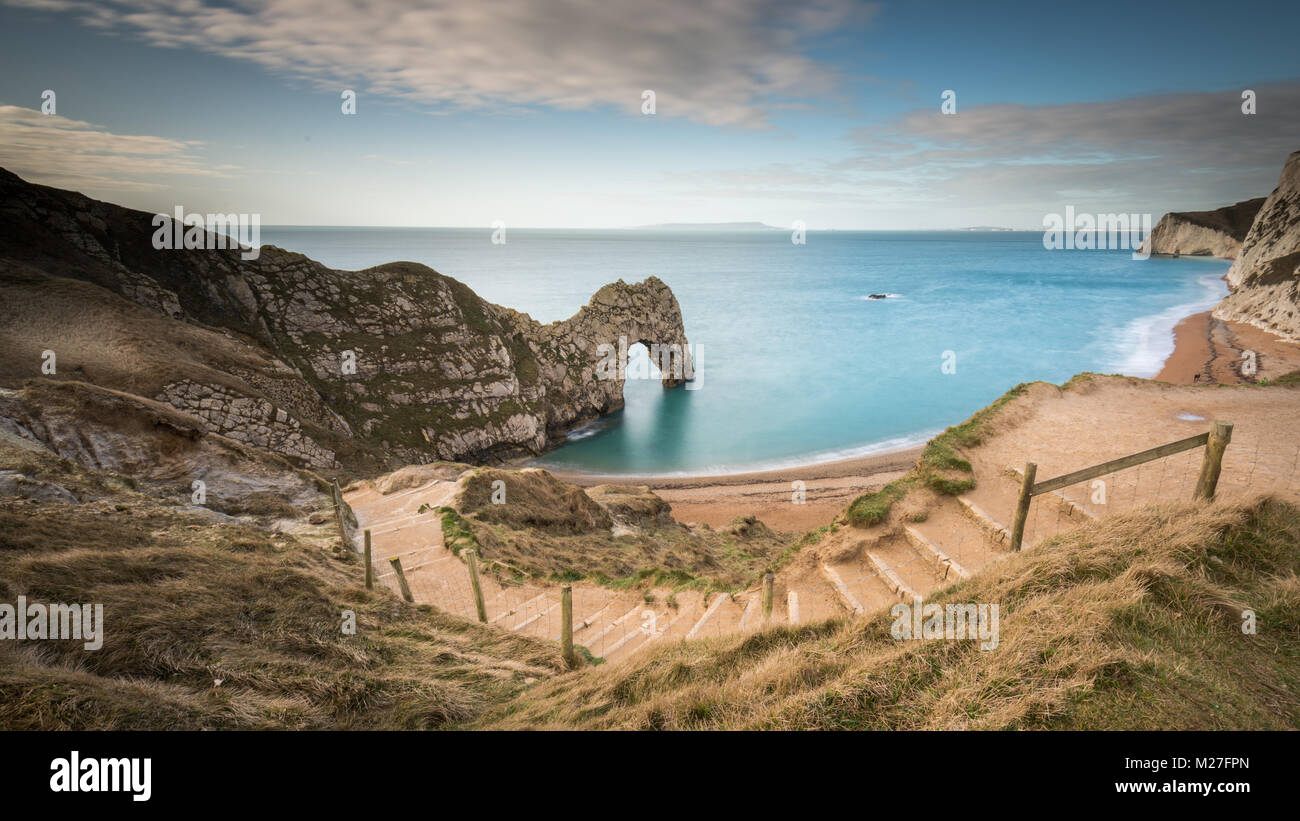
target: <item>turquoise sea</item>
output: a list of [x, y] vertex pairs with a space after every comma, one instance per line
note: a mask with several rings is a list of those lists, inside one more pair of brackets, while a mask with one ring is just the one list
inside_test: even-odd
[[1038, 379], [1060, 382], [1083, 370], [1152, 377], [1172, 350], [1172, 328], [1179, 318], [1211, 307], [1223, 294], [1228, 261], [1199, 258], [1133, 260], [1128, 251], [1045, 250], [1041, 232], [808, 232], [805, 245], [793, 245], [786, 231], [508, 230], [506, 244], [494, 246], [488, 229], [264, 227], [261, 241], [304, 253], [334, 268], [359, 269], [394, 260], [415, 260], [464, 282], [485, 298], [548, 322], [571, 316], [605, 282], [659, 276], [676, 292], [698, 363], [697, 389], [664, 391], [654, 380], [629, 380], [625, 387], [626, 408], [572, 434], [568, 443], [538, 459], [537, 464], [615, 474], [724, 473], [862, 455], [917, 442], [965, 418], [1019, 382]]

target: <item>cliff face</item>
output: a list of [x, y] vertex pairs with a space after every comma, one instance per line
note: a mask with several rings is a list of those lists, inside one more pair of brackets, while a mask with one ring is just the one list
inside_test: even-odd
[[1171, 212], [1164, 215], [1152, 230], [1143, 247], [1150, 253], [1172, 255], [1206, 255], [1230, 259], [1235, 259], [1265, 198], [1256, 198], [1211, 211], [1189, 212]]
[[463, 284], [418, 263], [396, 262], [363, 271], [335, 271], [302, 255], [265, 245], [257, 259], [243, 261], [238, 250], [155, 250], [153, 215], [92, 200], [77, 193], [31, 185], [0, 168], [0, 339], [13, 354], [0, 364], [0, 384], [14, 386], [41, 374], [43, 352], [57, 353], [57, 378], [84, 381], [158, 400], [199, 419], [207, 430], [277, 452], [318, 468], [346, 467], [366, 471], [437, 459], [476, 460], [543, 451], [568, 428], [622, 405], [622, 371], [599, 368], [620, 340], [688, 349], [679, 306], [670, 289], [657, 278], [605, 286], [573, 318], [548, 325], [481, 299]]
[[1276, 334], [1289, 341], [1300, 342], [1300, 152], [1294, 152], [1287, 160], [1277, 187], [1263, 204], [1227, 277], [1232, 293], [1218, 304], [1213, 315], [1217, 318], [1247, 323]]

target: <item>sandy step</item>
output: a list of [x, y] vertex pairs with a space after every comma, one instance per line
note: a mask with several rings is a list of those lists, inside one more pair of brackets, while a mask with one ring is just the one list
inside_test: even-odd
[[[636, 617], [647, 608], [643, 602], [636, 602], [616, 616], [584, 632], [581, 637], [575, 635], [575, 642], [580, 643], [597, 657], [604, 657], [616, 643], [621, 646], [629, 634], [639, 631], [641, 621]], [[621, 610], [621, 605], [617, 610]]]
[[412, 513], [384, 519], [379, 521], [365, 523], [360, 525], [362, 530], [371, 530], [372, 538], [379, 535], [400, 529], [404, 526], [417, 521], [435, 523], [441, 528], [441, 519], [430, 512], [423, 513]]
[[640, 618], [629, 625], [630, 629], [623, 630], [622, 635], [603, 648], [602, 655], [608, 660], [613, 661], [640, 648], [644, 644], [664, 634], [667, 628], [667, 622], [672, 621], [674, 616], [647, 605], [640, 613]]
[[957, 500], [965, 514], [979, 527], [986, 532], [995, 544], [1002, 546], [1009, 544], [1010, 538], [1010, 531], [998, 521], [973, 499], [966, 496], [958, 496]]
[[561, 604], [558, 592], [551, 599], [543, 605], [536, 606], [533, 611], [520, 625], [515, 631], [548, 641], [558, 641], [562, 632], [561, 621]]
[[976, 573], [990, 563], [1006, 555], [989, 537], [986, 531], [976, 525], [956, 501], [947, 500], [931, 509], [925, 521], [912, 523], [907, 526], [933, 544], [971, 573]]
[[696, 591], [684, 591], [675, 595], [676, 607], [669, 606], [665, 600], [664, 605], [668, 614], [668, 620], [658, 625], [664, 639], [683, 639], [704, 614], [708, 604], [712, 602], [711, 597], [707, 603], [704, 595]]
[[762, 597], [761, 592], [750, 591], [744, 595], [745, 601], [741, 617], [736, 628], [741, 632], [751, 632], [757, 630], [761, 626], [762, 614], [761, 601]]
[[596, 641], [612, 625], [629, 612], [637, 603], [633, 598], [610, 591], [592, 591], [582, 590], [575, 593], [575, 615], [574, 634], [575, 642]]
[[844, 606], [851, 612], [857, 615], [865, 614], [866, 610], [865, 606], [850, 587], [843, 577], [835, 568], [828, 564], [822, 564], [821, 571], [841, 599]]
[[884, 582], [897, 597], [906, 600], [910, 600], [921, 596], [921, 593], [906, 583], [898, 573], [894, 571], [884, 559], [868, 551], [867, 557], [873, 566], [879, 571]]
[[939, 572], [942, 582], [949, 582], [958, 579], [965, 579], [970, 578], [971, 574], [962, 564], [948, 554], [913, 526], [904, 526], [904, 534], [922, 554], [928, 556]]
[[[1010, 550], [1010, 528], [1019, 499], [1019, 483], [1011, 481], [1004, 470], [983, 469], [976, 468], [980, 478], [975, 489], [957, 498], [968, 516], [985, 528], [1003, 550]], [[1073, 527], [1073, 522], [1065, 519], [1054, 498], [1043, 495], [1033, 499], [1025, 525], [1022, 548], [1027, 548], [1058, 531], [1058, 519]]]
[[839, 615], [850, 613], [857, 615], [870, 614], [895, 599], [881, 579], [877, 570], [864, 562], [842, 562], [822, 565], [822, 574], [829, 586], [837, 596], [841, 609]]
[[877, 544], [871, 553], [884, 562], [895, 575], [910, 589], [924, 596], [943, 585], [942, 579], [928, 555], [919, 552], [905, 536], [899, 535], [888, 538]]
[[378, 522], [404, 515], [417, 514], [420, 506], [426, 504], [433, 508], [445, 505], [454, 491], [454, 484], [446, 483], [442, 488], [436, 483], [422, 487], [385, 496], [369, 491], [349, 493], [344, 495], [345, 502], [352, 508], [360, 521], [371, 522]]
[[[705, 623], [697, 633], [696, 637], [720, 636], [734, 634], [739, 631], [739, 622], [745, 608], [744, 600], [739, 594], [723, 593], [717, 595], [721, 601], [711, 618]], [[715, 606], [712, 601], [709, 606]]]
[[790, 589], [787, 593], [787, 621], [789, 625], [793, 626], [801, 623], [801, 616], [798, 592]]
[[814, 574], [810, 574], [793, 581], [787, 586], [781, 586], [775, 591], [771, 625], [790, 624], [789, 592], [795, 592], [799, 611], [799, 624], [807, 624], [834, 618], [842, 618], [852, 610], [830, 580], [819, 570]]
[[703, 613], [696, 622], [686, 634], [684, 638], [689, 639], [697, 637], [709, 621], [730, 597], [725, 594], [715, 594], [712, 600], [705, 609]]
[[489, 624], [497, 624], [506, 619], [510, 618], [534, 605], [546, 599], [546, 593], [542, 592], [537, 594], [531, 598], [520, 601], [508, 602], [505, 609], [495, 614], [489, 614]]
[[585, 608], [581, 606], [580, 596], [573, 594], [573, 640], [577, 640], [578, 634], [600, 621], [610, 610], [615, 605], [614, 600], [604, 599], [588, 604]]
[[[680, 608], [676, 611], [656, 612], [657, 619], [653, 626], [653, 631], [645, 629], [645, 638], [637, 642], [630, 642], [624, 648], [608, 657], [609, 661], [619, 661], [634, 653], [640, 652], [662, 644], [667, 640], [681, 640], [678, 635], [680, 631], [698, 620], [695, 608], [688, 611]], [[701, 639], [706, 636], [696, 636]]]

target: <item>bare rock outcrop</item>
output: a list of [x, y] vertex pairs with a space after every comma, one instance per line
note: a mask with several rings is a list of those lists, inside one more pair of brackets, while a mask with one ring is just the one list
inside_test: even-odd
[[1235, 259], [1264, 201], [1261, 197], [1210, 211], [1166, 213], [1143, 242], [1143, 251], [1159, 255], [1211, 256], [1228, 259]]
[[1285, 165], [1278, 185], [1263, 204], [1227, 277], [1232, 293], [1221, 301], [1212, 314], [1217, 318], [1246, 323], [1273, 333], [1289, 341], [1300, 342], [1300, 150], [1290, 155]]
[[[436, 461], [480, 461], [541, 452], [560, 441], [565, 431], [621, 406], [624, 370], [610, 363], [639, 341], [663, 356], [666, 388], [691, 377], [693, 369], [679, 305], [667, 285], [653, 276], [639, 283], [616, 282], [602, 288], [571, 319], [544, 325], [519, 312], [483, 301], [465, 285], [418, 263], [396, 262], [361, 271], [337, 271], [299, 254], [264, 245], [256, 259], [243, 260], [239, 249], [154, 249], [154, 215], [89, 199], [77, 193], [33, 185], [0, 168], [0, 294], [10, 306], [0, 312], [0, 340], [23, 354], [0, 368], [0, 386], [42, 377], [40, 355], [48, 347], [60, 355], [58, 374], [167, 403], [198, 419], [207, 431], [284, 455], [312, 468], [378, 473], [399, 465]], [[68, 316], [99, 317], [70, 330]]]
[[[293, 519], [321, 506], [327, 486], [319, 476], [292, 466], [285, 458], [206, 431], [199, 419], [152, 400], [79, 382], [34, 381], [20, 390], [0, 389], [0, 437], [10, 444], [49, 454], [82, 471], [119, 475], [159, 490], [181, 505], [194, 505], [229, 514], [280, 515]], [[58, 487], [8, 471], [0, 480], [0, 494], [42, 499], [58, 497]]]

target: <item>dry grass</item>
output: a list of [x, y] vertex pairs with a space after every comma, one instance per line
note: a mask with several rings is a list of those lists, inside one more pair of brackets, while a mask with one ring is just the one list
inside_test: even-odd
[[[557, 647], [400, 602], [386, 592], [367, 592], [358, 583], [359, 565], [334, 556], [331, 529], [322, 527], [319, 537], [272, 534], [252, 527], [214, 524], [138, 496], [119, 495], [116, 500], [73, 505], [7, 501], [0, 503], [0, 601], [95, 602], [104, 604], [105, 640], [100, 651], [84, 652], [80, 642], [0, 642], [0, 726], [7, 729], [434, 728], [471, 719], [486, 706], [518, 692], [531, 680], [560, 670]], [[342, 634], [342, 611], [356, 612], [357, 634]]]
[[[526, 576], [555, 580], [588, 580], [614, 587], [670, 586], [676, 589], [735, 590], [753, 584], [790, 545], [793, 538], [770, 530], [752, 517], [740, 517], [726, 528], [687, 528], [671, 519], [668, 506], [646, 489], [602, 487], [596, 496], [609, 505], [608, 511], [577, 486], [567, 484], [540, 470], [515, 471], [477, 468], [464, 479], [455, 510], [443, 514], [443, 537], [450, 550], [476, 547], [488, 570], [503, 578]], [[505, 482], [505, 503], [493, 504], [491, 496], [494, 481]]]
[[[539, 685], [480, 720], [477, 726], [498, 728], [751, 729], [1009, 729], [1054, 728], [1121, 729], [1300, 728], [1300, 511], [1281, 502], [1153, 508], [1086, 526], [1026, 552], [933, 597], [934, 603], [999, 603], [1001, 645], [983, 652], [970, 641], [895, 641], [888, 632], [893, 619], [883, 612], [860, 620], [837, 620], [737, 637], [673, 645], [625, 666], [584, 670]], [[1249, 607], [1258, 614], [1259, 634], [1243, 635], [1241, 612]]]
[[0, 339], [12, 354], [0, 362], [0, 384], [16, 388], [27, 379], [40, 376], [41, 353], [45, 348], [56, 351], [59, 379], [78, 379], [144, 396], [153, 396], [167, 383], [184, 376], [235, 389], [241, 385], [231, 372], [269, 370], [269, 363], [253, 348], [217, 332], [168, 319], [87, 282], [61, 279], [31, 272], [25, 279], [20, 271], [10, 271], [0, 278]]
[[649, 532], [615, 536], [605, 532], [573, 536], [554, 536], [525, 529], [516, 530], [469, 521], [481, 554], [489, 562], [495, 560], [536, 578], [573, 581], [584, 579], [615, 588], [667, 586], [679, 590], [738, 590], [754, 584], [766, 569], [788, 548], [788, 539], [741, 519], [739, 525], [719, 530], [665, 528]]

